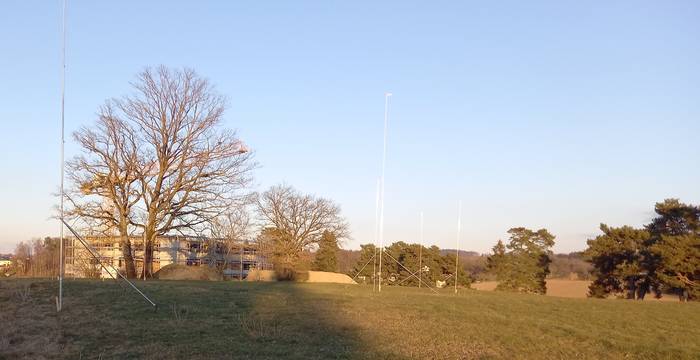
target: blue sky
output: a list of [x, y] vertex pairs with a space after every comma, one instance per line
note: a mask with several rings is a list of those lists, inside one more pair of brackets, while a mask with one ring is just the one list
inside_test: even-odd
[[[586, 239], [596, 235], [599, 223], [640, 225], [650, 220], [654, 203], [670, 196], [700, 204], [700, 44], [700, 3], [695, 1], [579, 1], [417, 2], [402, 1], [224, 2], [69, 1], [68, 18], [66, 134], [93, 121], [98, 106], [108, 98], [127, 94], [134, 75], [148, 65], [189, 66], [211, 80], [230, 102], [225, 119], [254, 150], [261, 168], [255, 172], [257, 190], [280, 182], [338, 201], [351, 224], [353, 238], [345, 242], [348, 249], [373, 240], [375, 185], [380, 172], [384, 92], [392, 91], [386, 186], [386, 241], [417, 241], [419, 211], [425, 211], [425, 241], [443, 247], [456, 247], [457, 200], [464, 201], [462, 248], [485, 252], [513, 226], [545, 227], [558, 237], [555, 251], [583, 250]], [[0, 251], [11, 251], [17, 241], [58, 233], [58, 223], [48, 219], [59, 181], [60, 89], [60, 1], [5, 1], [0, 19], [0, 194], [5, 206], [0, 209]], [[69, 137], [67, 157], [77, 152]]]

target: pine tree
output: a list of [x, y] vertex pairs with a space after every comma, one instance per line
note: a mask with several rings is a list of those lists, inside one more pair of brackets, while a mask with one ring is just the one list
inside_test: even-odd
[[[437, 280], [446, 281], [446, 286], [454, 286], [455, 258], [455, 253], [443, 255], [437, 245], [422, 249], [422, 261], [419, 261], [420, 244], [408, 244], [404, 242], [396, 242], [384, 248], [382, 271], [382, 281], [384, 285], [419, 286], [419, 262], [423, 265], [422, 278], [423, 284], [431, 287], [435, 286]], [[360, 257], [351, 274], [355, 275], [366, 276], [371, 280], [373, 267], [372, 258], [376, 253], [377, 263], [379, 256], [378, 250], [371, 244], [361, 245]], [[471, 282], [471, 276], [460, 266], [458, 270], [458, 285], [469, 288]]]
[[319, 242], [319, 248], [316, 253], [313, 265], [313, 269], [319, 271], [338, 272], [338, 262], [337, 255], [339, 248], [337, 238], [335, 234], [329, 231], [324, 231]]
[[682, 203], [677, 199], [668, 199], [655, 205], [655, 212], [659, 215], [646, 227], [651, 234], [648, 251], [650, 260], [646, 265], [649, 271], [653, 274], [657, 284], [665, 290], [677, 293], [681, 301], [694, 300], [700, 299], [700, 207], [690, 205]]
[[589, 248], [583, 253], [593, 265], [594, 280], [589, 289], [589, 296], [602, 297], [616, 293], [625, 293], [628, 299], [643, 299], [646, 293], [653, 290], [659, 297], [662, 291], [671, 291], [677, 293], [682, 300], [695, 299], [700, 298], [700, 219], [700, 208], [682, 203], [677, 199], [667, 199], [655, 205], [657, 216], [643, 229], [637, 229], [627, 226], [612, 228], [601, 223], [602, 235], [588, 241]]
[[595, 279], [589, 287], [589, 296], [602, 298], [614, 293], [626, 293], [627, 299], [643, 299], [644, 295], [649, 289], [652, 280], [645, 264], [649, 263], [647, 247], [650, 237], [649, 231], [637, 229], [627, 226], [616, 228], [601, 224], [600, 229], [604, 234], [588, 241], [588, 248], [583, 254], [593, 266], [592, 274]]
[[364, 244], [366, 245], [361, 245], [360, 256], [357, 262], [353, 268], [350, 277], [357, 277], [364, 276], [371, 281], [376, 274], [373, 274], [374, 264], [372, 263], [376, 260], [372, 258], [378, 255], [377, 251], [378, 251], [377, 247], [373, 244]]
[[506, 260], [506, 250], [505, 246], [500, 238], [496, 245], [492, 248], [493, 254], [488, 257], [487, 262], [486, 268], [490, 273], [494, 274], [498, 277], [503, 275], [506, 270]]
[[494, 253], [488, 260], [489, 269], [496, 274], [498, 282], [496, 290], [501, 290], [543, 294], [546, 294], [546, 277], [549, 273], [550, 256], [552, 255], [551, 248], [554, 244], [555, 237], [545, 229], [534, 231], [520, 227], [511, 229], [507, 232], [511, 235], [509, 242], [505, 247], [500, 240], [493, 249]]
[[651, 252], [658, 257], [659, 263], [656, 273], [659, 280], [670, 290], [677, 293], [681, 301], [696, 300], [700, 299], [700, 237], [696, 235], [678, 235], [676, 236], [662, 236], [660, 241], [655, 244], [651, 247]]

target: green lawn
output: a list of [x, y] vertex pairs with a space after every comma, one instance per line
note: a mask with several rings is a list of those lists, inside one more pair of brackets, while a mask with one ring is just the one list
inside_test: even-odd
[[[700, 357], [700, 303], [642, 302], [615, 300], [571, 299], [465, 290], [456, 296], [449, 290], [434, 295], [426, 289], [386, 287], [381, 294], [373, 293], [371, 287], [343, 285], [276, 283], [201, 282], [137, 282], [159, 305], [157, 312], [131, 291], [124, 291], [112, 281], [66, 281], [64, 311], [57, 315], [54, 302], [56, 282], [45, 280], [1, 280], [0, 285], [0, 358], [52, 358], [89, 359], [134, 358], [193, 359], [232, 358], [379, 358], [383, 359], [544, 358], [661, 358], [676, 359]], [[27, 283], [31, 283], [28, 297], [23, 289]]]

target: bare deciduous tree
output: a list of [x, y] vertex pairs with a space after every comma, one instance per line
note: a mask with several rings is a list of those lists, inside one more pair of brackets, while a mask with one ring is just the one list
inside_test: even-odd
[[148, 69], [141, 73], [134, 85], [137, 94], [117, 102], [119, 108], [136, 128], [140, 142], [140, 152], [144, 165], [139, 176], [141, 197], [143, 201], [142, 216], [139, 225], [143, 230], [145, 242], [144, 257], [144, 271], [146, 276], [151, 276], [153, 245], [157, 236], [175, 232], [182, 234], [202, 233], [209, 222], [231, 207], [240, 197], [240, 190], [246, 187], [250, 180], [249, 173], [254, 167], [250, 153], [232, 130], [221, 129], [225, 104], [225, 99], [214, 91], [208, 81], [200, 77], [192, 70], [170, 70], [162, 66], [154, 70]]
[[258, 212], [268, 228], [268, 233], [275, 235], [275, 247], [274, 251], [278, 257], [282, 257], [282, 261], [289, 265], [294, 264], [302, 252], [317, 245], [324, 231], [332, 232], [338, 239], [348, 237], [348, 225], [340, 213], [340, 207], [330, 200], [306, 194], [301, 194], [293, 188], [288, 186], [278, 185], [271, 188], [257, 197], [257, 204]]
[[129, 236], [133, 214], [132, 210], [140, 199], [138, 177], [142, 164], [139, 158], [137, 139], [132, 128], [115, 111], [113, 103], [107, 102], [99, 111], [96, 126], [84, 127], [74, 133], [73, 137], [82, 149], [82, 153], [67, 163], [69, 180], [73, 187], [68, 189], [66, 198], [70, 205], [66, 212], [66, 217], [79, 219], [86, 223], [92, 230], [111, 235], [112, 231], [117, 229], [120, 240], [120, 246], [125, 263], [126, 277], [135, 278], [135, 268]]
[[245, 205], [240, 205], [233, 208], [212, 220], [208, 247], [209, 249], [207, 257], [211, 266], [216, 266], [219, 271], [224, 271], [228, 266], [231, 255], [235, 251], [242, 251], [244, 243], [248, 238], [250, 230], [250, 216]]
[[106, 233], [117, 228], [121, 239], [122, 252], [127, 265], [127, 274], [132, 277], [135, 273], [129, 234], [136, 228], [141, 229], [144, 237], [144, 276], [151, 276], [154, 244], [157, 236], [175, 233], [186, 235], [198, 235], [207, 229], [207, 224], [227, 210], [236, 206], [242, 197], [239, 193], [250, 181], [249, 172], [256, 166], [251, 160], [251, 154], [231, 130], [221, 128], [225, 103], [225, 99], [216, 93], [208, 82], [191, 70], [170, 70], [162, 66], [154, 70], [148, 69], [141, 73], [133, 84], [135, 95], [112, 100], [101, 108], [96, 128], [84, 127], [73, 135], [83, 150], [83, 154], [74, 158], [69, 164], [69, 179], [74, 186], [67, 197], [72, 205], [68, 214], [86, 222], [91, 229], [100, 229]]

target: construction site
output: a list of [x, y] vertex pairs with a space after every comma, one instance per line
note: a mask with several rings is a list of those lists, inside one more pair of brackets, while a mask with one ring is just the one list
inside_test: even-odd
[[[153, 272], [156, 273], [163, 268], [170, 265], [177, 265], [197, 267], [206, 266], [216, 269], [226, 279], [245, 279], [252, 269], [265, 270], [272, 270], [272, 264], [267, 261], [264, 251], [258, 243], [253, 241], [243, 241], [224, 245], [224, 240], [201, 237], [167, 236], [162, 236], [157, 238], [153, 251]], [[123, 273], [125, 268], [125, 261], [118, 237], [106, 236], [88, 236], [83, 238], [99, 256], [99, 262], [87, 247], [80, 243], [75, 236], [66, 237], [65, 258], [65, 276], [72, 278], [116, 278], [115, 269]], [[136, 273], [143, 279], [143, 261], [144, 253], [142, 237], [132, 237], [131, 242], [132, 255], [136, 269]]]

